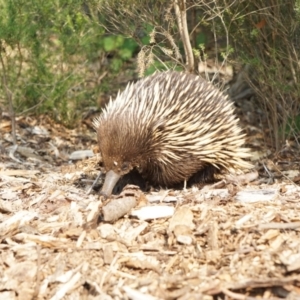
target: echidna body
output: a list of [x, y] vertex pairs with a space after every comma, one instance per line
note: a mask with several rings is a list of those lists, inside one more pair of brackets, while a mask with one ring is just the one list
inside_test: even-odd
[[238, 120], [234, 113], [233, 103], [212, 85], [198, 76], [170, 71], [155, 74], [128, 85], [124, 91], [118, 94], [115, 100], [111, 100], [100, 116], [93, 122], [97, 132], [99, 146], [105, 168], [107, 172], [105, 181], [102, 191], [105, 195], [110, 195], [118, 179], [125, 174], [136, 168], [144, 178], [154, 185], [169, 187], [189, 179], [196, 174], [210, 172], [218, 172], [222, 170], [245, 169], [252, 167], [244, 159], [250, 156], [247, 149], [242, 147], [244, 143], [244, 137], [238, 125]]

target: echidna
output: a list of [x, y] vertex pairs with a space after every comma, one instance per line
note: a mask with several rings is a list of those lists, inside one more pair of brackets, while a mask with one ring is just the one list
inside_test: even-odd
[[247, 149], [242, 147], [244, 140], [244, 135], [238, 125], [238, 120], [234, 113], [233, 103], [211, 84], [198, 76], [171, 71], [157, 73], [142, 79], [135, 83], [128, 84], [125, 90], [118, 94], [115, 101], [111, 100], [100, 116], [94, 120], [94, 125], [97, 131], [99, 146], [105, 168], [107, 172], [102, 191], [104, 195], [110, 195], [120, 177], [136, 168], [147, 181], [157, 186], [170, 187], [183, 182], [198, 174], [201, 181], [207, 177], [212, 179], [213, 175], [223, 170], [242, 169], [250, 168], [251, 164], [243, 160], [250, 156]]

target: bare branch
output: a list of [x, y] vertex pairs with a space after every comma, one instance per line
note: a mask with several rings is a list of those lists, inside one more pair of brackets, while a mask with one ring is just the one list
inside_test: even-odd
[[193, 73], [195, 68], [194, 63], [194, 57], [190, 40], [189, 35], [187, 23], [186, 12], [186, 0], [175, 0], [174, 3], [174, 7], [177, 20], [178, 27], [182, 42], [183, 42], [186, 59], [187, 71], [191, 73]]

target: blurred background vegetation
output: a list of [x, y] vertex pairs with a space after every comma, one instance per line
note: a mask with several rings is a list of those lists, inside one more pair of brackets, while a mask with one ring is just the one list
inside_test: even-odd
[[[0, 0], [0, 67], [1, 75], [0, 98], [0, 110], [9, 111], [12, 118], [17, 114], [33, 113], [38, 114], [46, 113], [56, 120], [70, 127], [75, 126], [84, 114], [95, 108], [101, 109], [107, 97], [114, 94], [123, 84], [132, 79], [150, 74], [156, 70], [173, 69], [199, 73], [202, 65], [211, 62], [217, 67], [214, 76], [207, 79], [221, 83], [217, 80], [222, 69], [228, 65], [233, 66], [236, 74], [242, 71], [244, 80], [256, 94], [257, 102], [267, 120], [267, 131], [275, 148], [279, 150], [290, 137], [298, 142], [300, 126], [300, 74], [299, 69], [300, 27], [300, 0], [274, 0], [268, 1], [186, 0], [51, 0], [47, 1], [35, 0]], [[184, 38], [181, 21], [186, 21], [189, 43]], [[192, 54], [188, 52], [190, 42]]]

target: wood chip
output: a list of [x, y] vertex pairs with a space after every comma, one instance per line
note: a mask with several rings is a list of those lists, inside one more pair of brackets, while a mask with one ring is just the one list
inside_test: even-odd
[[[282, 152], [285, 158], [276, 157], [275, 163], [265, 159], [265, 167], [260, 163], [256, 163], [260, 178], [254, 182], [256, 172], [236, 177], [232, 180], [221, 180], [214, 184], [175, 190], [155, 189], [145, 192], [134, 186], [126, 186], [121, 194], [112, 197], [111, 212], [105, 215], [109, 222], [101, 218], [102, 208], [107, 209], [107, 204], [93, 188], [88, 196], [86, 191], [101, 169], [99, 154], [70, 164], [68, 152], [78, 150], [84, 145], [88, 149], [97, 148], [95, 134], [86, 128], [66, 129], [45, 116], [38, 120], [30, 116], [17, 116], [17, 132], [18, 142], [23, 143], [25, 135], [27, 156], [23, 156], [12, 143], [10, 123], [3, 114], [0, 159], [0, 299], [143, 299], [207, 299], [298, 299], [300, 292], [300, 236], [300, 187], [285, 176], [295, 177], [291, 180], [298, 182], [298, 153], [291, 153], [291, 140]], [[247, 131], [252, 131], [261, 138], [261, 131], [248, 126]], [[40, 156], [38, 161], [32, 154]], [[275, 179], [273, 184], [268, 176]]]
[[149, 220], [163, 218], [167, 218], [171, 217], [174, 213], [175, 209], [171, 206], [166, 206], [161, 205], [157, 206], [146, 206], [136, 210], [132, 211], [131, 215], [136, 217], [140, 219], [141, 220]]
[[93, 157], [94, 155], [93, 151], [91, 150], [82, 150], [78, 151], [75, 151], [70, 154], [69, 159], [72, 160], [79, 160], [89, 158], [89, 157]]
[[266, 189], [262, 190], [246, 190], [238, 192], [236, 196], [236, 200], [245, 203], [250, 203], [266, 201], [271, 201], [275, 199], [276, 199], [278, 191], [279, 190], [273, 189]]
[[102, 208], [102, 212], [104, 221], [111, 222], [115, 221], [122, 217], [126, 214], [130, 212], [132, 208], [134, 208], [137, 204], [135, 197], [123, 197], [125, 198], [115, 199], [111, 200], [109, 203]]

